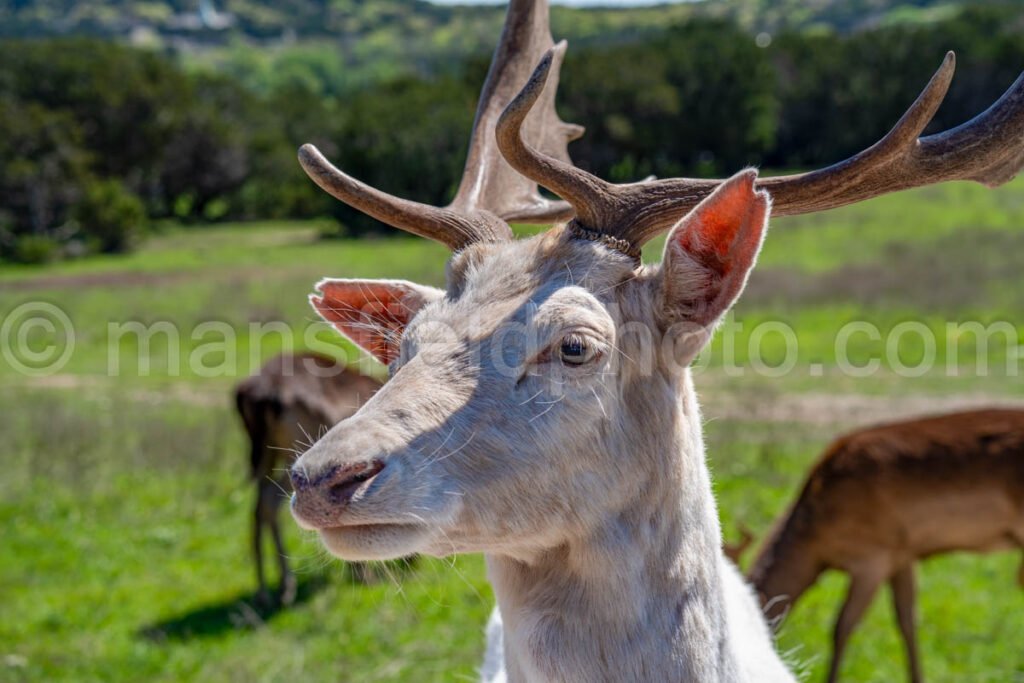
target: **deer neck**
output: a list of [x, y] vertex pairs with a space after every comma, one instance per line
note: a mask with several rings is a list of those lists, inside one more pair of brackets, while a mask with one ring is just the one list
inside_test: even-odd
[[803, 495], [771, 532], [754, 562], [749, 573], [749, 580], [763, 601], [766, 615], [770, 620], [783, 615], [817, 579], [826, 567], [819, 558], [813, 533], [815, 529], [811, 512], [806, 509]]
[[720, 528], [705, 462], [698, 405], [687, 375], [674, 393], [683, 397], [655, 407], [649, 397], [638, 393], [631, 413], [639, 418], [631, 443], [604, 443], [611, 452], [635, 457], [638, 446], [657, 466], [625, 506], [609, 512], [607, 519], [596, 530], [526, 560], [491, 554], [487, 557], [489, 574], [504, 621], [505, 659], [511, 681], [684, 680], [717, 681], [735, 679], [725, 615], [721, 574]]

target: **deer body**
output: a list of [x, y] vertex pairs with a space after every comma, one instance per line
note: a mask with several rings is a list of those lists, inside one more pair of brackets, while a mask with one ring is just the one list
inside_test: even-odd
[[240, 382], [235, 390], [236, 406], [250, 440], [251, 475], [257, 486], [257, 496], [253, 514], [252, 547], [260, 595], [266, 595], [267, 589], [264, 570], [262, 541], [265, 530], [269, 530], [275, 545], [280, 576], [279, 599], [284, 605], [294, 601], [296, 587], [295, 578], [289, 568], [279, 524], [278, 511], [289, 483], [286, 474], [298, 451], [335, 424], [354, 413], [363, 402], [379, 388], [380, 382], [343, 367], [331, 358], [310, 352], [278, 355], [265, 363], [256, 374]]
[[[749, 574], [752, 582], [775, 615], [794, 603], [825, 569], [837, 569], [850, 574], [850, 590], [836, 623], [830, 679], [835, 681], [846, 642], [882, 582], [890, 582], [899, 625], [906, 644], [911, 680], [923, 680], [915, 635], [914, 562], [934, 555], [957, 551], [980, 552], [1024, 548], [1024, 410], [991, 410], [960, 413], [881, 426], [856, 432], [834, 442], [811, 471], [799, 497], [767, 539]], [[1017, 578], [1024, 588], [1024, 565]]]

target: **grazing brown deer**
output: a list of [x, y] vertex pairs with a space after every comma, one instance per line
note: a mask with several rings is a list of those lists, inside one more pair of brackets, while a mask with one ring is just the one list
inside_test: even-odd
[[379, 381], [353, 371], [331, 358], [310, 352], [279, 355], [266, 362], [256, 374], [240, 382], [236, 388], [236, 405], [251, 442], [251, 474], [258, 487], [252, 529], [252, 547], [260, 595], [264, 600], [268, 595], [264, 570], [262, 543], [264, 529], [270, 530], [277, 555], [280, 579], [277, 596], [281, 604], [289, 604], [295, 599], [296, 585], [294, 574], [290, 571], [279, 524], [278, 511], [290, 482], [285, 473], [300, 451], [310, 446], [312, 441], [341, 420], [353, 414], [380, 386]]
[[[1005, 549], [1024, 549], [1024, 410], [987, 410], [946, 415], [880, 426], [854, 432], [835, 441], [812, 469], [796, 501], [777, 523], [748, 574], [771, 616], [782, 615], [826, 569], [838, 569], [850, 575], [849, 591], [835, 623], [832, 659], [827, 680], [835, 682], [846, 643], [882, 582], [889, 581], [897, 619], [906, 647], [910, 679], [915, 683], [923, 681], [915, 633], [915, 593], [914, 562], [931, 556], [956, 551], [984, 552]], [[1024, 564], [1016, 577], [1024, 588]]]
[[[564, 45], [552, 46], [545, 1], [513, 0], [479, 103], [463, 180], [453, 202], [443, 209], [393, 197], [345, 175], [309, 144], [300, 150], [300, 162], [314, 181], [333, 196], [394, 227], [441, 242], [452, 249], [446, 291], [402, 281], [324, 280], [312, 302], [323, 317], [391, 368], [392, 378], [357, 414], [336, 426], [292, 466], [292, 514], [301, 527], [316, 530], [331, 553], [351, 560], [393, 558], [419, 551], [440, 556], [463, 552], [484, 552], [504, 627], [494, 627], [484, 676], [512, 681], [791, 681], [752, 593], [722, 551], [720, 528], [704, 453], [700, 415], [689, 366], [744, 287], [765, 233], [771, 194], [780, 215], [814, 212], [902, 189], [961, 177], [997, 185], [1013, 176], [1024, 158], [1024, 76], [991, 109], [961, 127], [919, 139], [953, 76], [951, 54], [895, 128], [875, 146], [836, 166], [804, 174], [759, 180], [751, 169], [726, 180], [672, 179], [612, 185], [570, 164], [565, 144], [580, 133], [557, 118], [552, 100]], [[571, 216], [573, 220], [529, 239], [514, 241], [508, 220], [548, 221]], [[639, 259], [641, 245], [670, 230], [660, 265], [644, 266]], [[537, 182], [566, 201], [544, 200]]]

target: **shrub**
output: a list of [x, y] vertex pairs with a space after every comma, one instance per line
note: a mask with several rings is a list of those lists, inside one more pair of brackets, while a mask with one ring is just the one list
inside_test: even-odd
[[49, 237], [35, 234], [27, 234], [16, 238], [11, 256], [15, 262], [30, 264], [41, 264], [54, 260], [58, 254], [59, 246], [56, 241]]
[[73, 217], [78, 224], [85, 239], [93, 245], [95, 249], [107, 253], [118, 253], [130, 250], [144, 233], [147, 219], [144, 205], [138, 197], [129, 191], [118, 180], [101, 180], [90, 182], [86, 187], [82, 199], [73, 209]]

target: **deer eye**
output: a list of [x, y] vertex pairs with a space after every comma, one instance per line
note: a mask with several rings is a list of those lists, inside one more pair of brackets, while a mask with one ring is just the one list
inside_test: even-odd
[[563, 338], [560, 344], [559, 353], [559, 357], [563, 363], [571, 365], [580, 365], [588, 362], [594, 359], [598, 351], [581, 336], [577, 334], [570, 334]]

